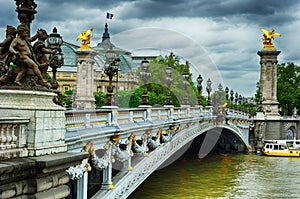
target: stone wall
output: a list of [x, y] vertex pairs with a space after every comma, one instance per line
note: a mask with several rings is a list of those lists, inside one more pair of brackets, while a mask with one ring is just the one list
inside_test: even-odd
[[57, 154], [42, 156], [32, 159], [22, 159], [24, 158], [5, 160], [7, 161], [1, 161], [0, 166], [0, 198], [4, 199], [7, 198], [17, 198], [22, 199], [26, 198], [47, 199], [58, 199], [67, 197], [70, 193], [70, 189], [67, 185], [70, 181], [69, 174], [65, 171], [68, 167], [80, 164], [83, 159], [89, 155], [85, 153], [59, 153]]

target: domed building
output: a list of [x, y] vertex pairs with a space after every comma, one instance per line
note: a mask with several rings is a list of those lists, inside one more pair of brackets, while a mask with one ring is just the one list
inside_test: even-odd
[[[106, 88], [109, 82], [107, 75], [104, 73], [104, 69], [106, 62], [106, 54], [108, 51], [115, 54], [115, 56], [119, 56], [120, 60], [118, 67], [119, 67], [119, 71], [117, 75], [113, 78], [113, 84], [117, 87], [114, 87], [118, 90], [131, 90], [135, 89], [138, 85], [138, 80], [135, 74], [135, 69], [137, 68], [137, 64], [133, 62], [133, 60], [130, 52], [117, 47], [111, 43], [107, 24], [106, 22], [104, 31], [101, 42], [97, 44], [97, 46], [91, 48], [98, 53], [93, 60], [95, 60], [94, 69], [94, 86], [95, 91], [99, 91], [106, 92]], [[64, 41], [62, 47], [62, 52], [64, 56], [64, 65], [58, 69], [57, 76], [57, 80], [59, 84], [59, 89], [62, 93], [68, 90], [76, 90], [77, 62], [77, 58], [76, 51], [80, 46], [70, 43]]]

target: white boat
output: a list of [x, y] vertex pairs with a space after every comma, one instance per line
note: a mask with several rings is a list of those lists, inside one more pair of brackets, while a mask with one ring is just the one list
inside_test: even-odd
[[294, 140], [264, 140], [264, 144], [268, 143], [279, 144], [284, 145], [289, 148], [300, 149], [300, 140], [292, 139]]
[[261, 150], [264, 155], [271, 156], [275, 156], [294, 157], [300, 157], [300, 141], [298, 140], [274, 140], [272, 141], [264, 141], [264, 145]]

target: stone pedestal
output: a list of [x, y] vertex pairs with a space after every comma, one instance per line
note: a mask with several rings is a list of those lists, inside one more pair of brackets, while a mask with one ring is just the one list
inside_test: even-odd
[[[24, 148], [27, 149], [28, 154], [24, 154], [20, 156], [37, 156], [67, 151], [67, 147], [65, 143], [65, 109], [62, 107], [55, 104], [52, 100], [57, 95], [52, 92], [23, 90], [0, 90], [0, 116], [7, 118], [15, 118], [14, 120], [18, 121], [18, 117], [23, 119], [21, 120], [28, 121], [21, 124], [26, 127], [20, 133], [16, 134], [12, 130], [12, 134], [7, 136], [7, 138], [12, 137], [16, 137], [16, 143], [16, 147]], [[11, 123], [11, 121], [7, 119], [7, 123]]]
[[92, 50], [79, 50], [76, 52], [77, 56], [77, 75], [76, 86], [77, 84], [76, 91], [75, 100], [73, 103], [73, 108], [76, 109], [94, 109], [95, 107], [95, 99], [93, 94], [94, 90], [93, 87], [94, 77], [94, 73], [93, 66], [95, 62], [94, 59], [95, 54], [96, 56], [96, 52]]
[[279, 118], [278, 108], [277, 93], [277, 57], [280, 53], [280, 51], [272, 50], [262, 50], [257, 53], [260, 57], [260, 63], [261, 67], [260, 74], [260, 91], [262, 94], [263, 99], [262, 106], [263, 110], [265, 113], [266, 117], [267, 117], [271, 116], [273, 120], [274, 119]]

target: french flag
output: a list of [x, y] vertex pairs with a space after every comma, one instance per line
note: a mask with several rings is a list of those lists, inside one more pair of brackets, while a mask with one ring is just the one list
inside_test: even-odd
[[107, 11], [106, 18], [108, 19], [112, 19], [114, 15], [115, 14], [109, 13]]

